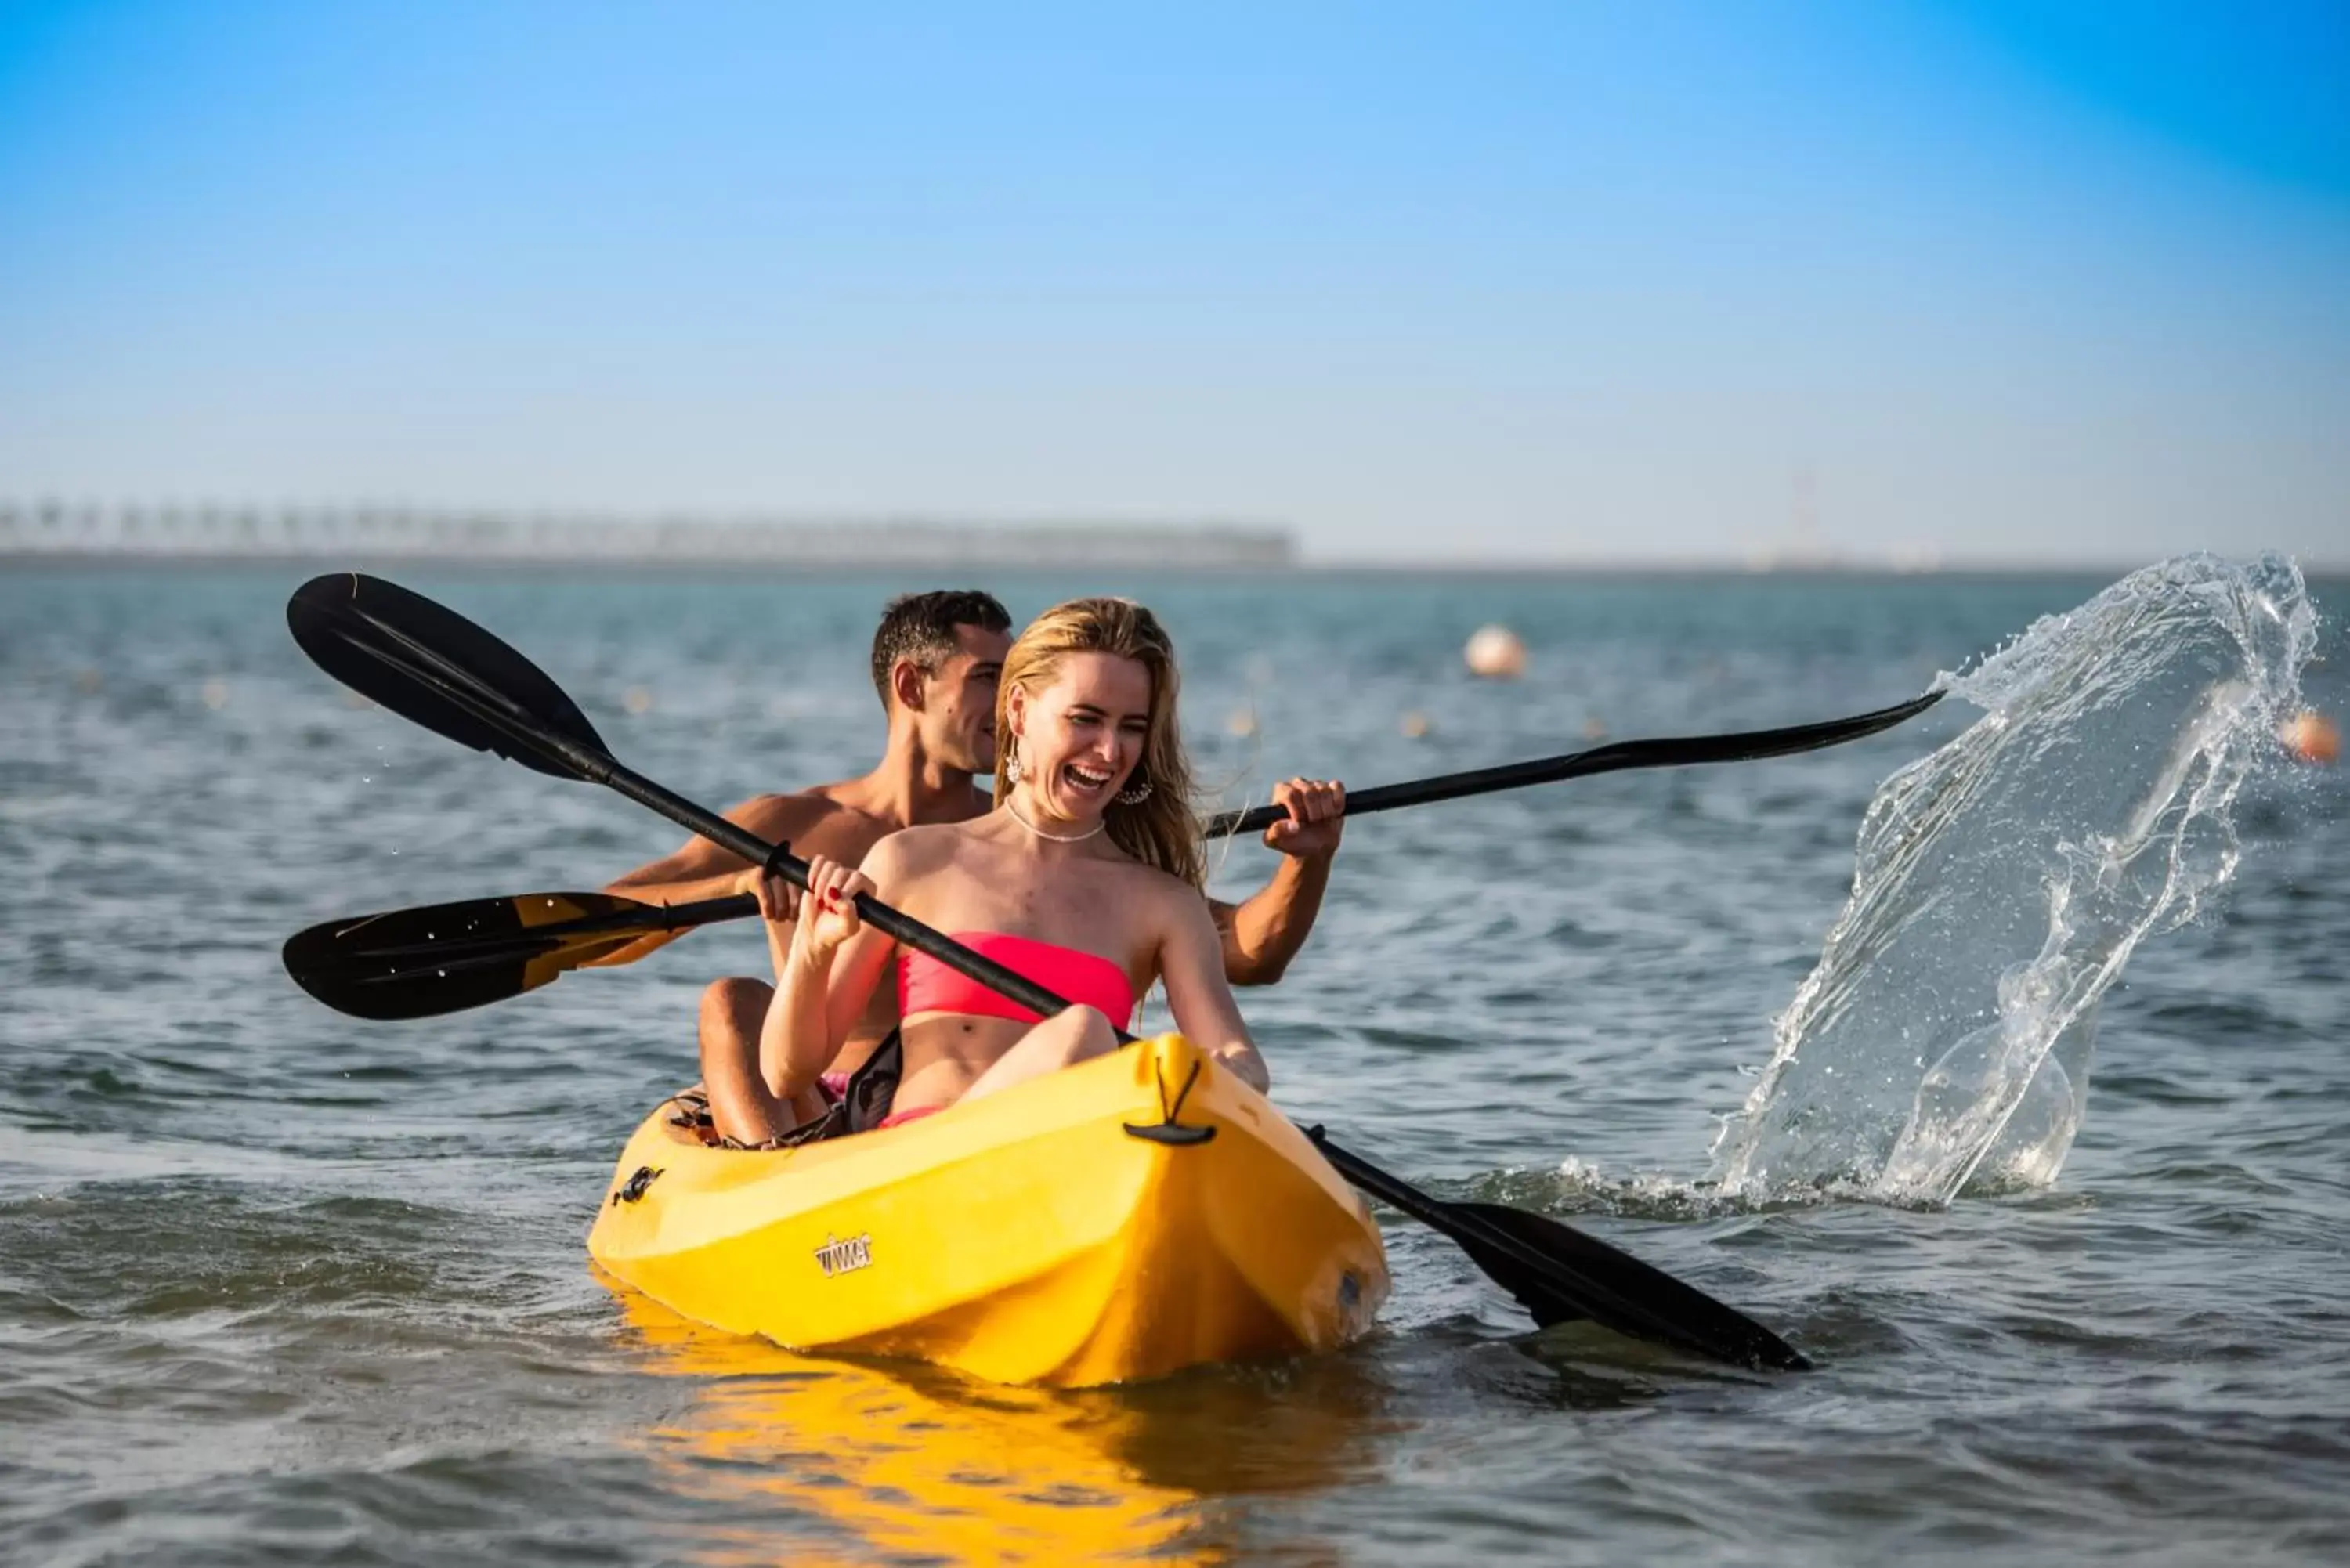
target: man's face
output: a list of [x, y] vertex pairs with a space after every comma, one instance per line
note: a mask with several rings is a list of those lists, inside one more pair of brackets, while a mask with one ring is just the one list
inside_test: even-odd
[[962, 624], [955, 628], [956, 649], [925, 681], [922, 707], [918, 716], [927, 751], [944, 764], [975, 774], [992, 774], [995, 763], [994, 718], [1000, 673], [1012, 642], [1011, 634]]

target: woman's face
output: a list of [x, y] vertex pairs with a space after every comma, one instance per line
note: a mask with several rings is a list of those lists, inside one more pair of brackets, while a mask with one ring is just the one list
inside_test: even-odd
[[1149, 670], [1139, 660], [1098, 651], [1064, 654], [1050, 683], [1034, 692], [1016, 687], [1009, 698], [1009, 713], [1023, 772], [1023, 783], [1044, 810], [1066, 820], [1097, 818], [1126, 783], [1141, 757], [1149, 730], [1152, 683]]

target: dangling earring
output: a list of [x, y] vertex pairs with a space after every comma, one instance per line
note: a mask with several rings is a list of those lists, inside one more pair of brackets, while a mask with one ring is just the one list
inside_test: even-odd
[[1007, 749], [1003, 764], [1004, 778], [1007, 784], [1018, 784], [1023, 775], [1016, 750]]
[[1138, 805], [1147, 800], [1152, 793], [1152, 785], [1147, 778], [1141, 782], [1119, 793], [1114, 797], [1117, 803], [1128, 805]]

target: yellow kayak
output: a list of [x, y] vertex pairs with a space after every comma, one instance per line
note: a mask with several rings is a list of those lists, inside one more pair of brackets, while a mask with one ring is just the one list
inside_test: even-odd
[[771, 1152], [713, 1147], [671, 1102], [655, 1110], [623, 1150], [588, 1246], [608, 1272], [688, 1318], [800, 1350], [915, 1356], [999, 1382], [1076, 1386], [1161, 1376], [1192, 1365], [1330, 1350], [1366, 1332], [1389, 1287], [1382, 1243], [1366, 1206], [1305, 1137], [1263, 1098], [1172, 1033], [899, 1127]]

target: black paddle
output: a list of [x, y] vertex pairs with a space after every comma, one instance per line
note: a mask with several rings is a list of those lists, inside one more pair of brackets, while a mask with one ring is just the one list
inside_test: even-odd
[[282, 957], [289, 974], [311, 996], [346, 1014], [384, 1022], [432, 1017], [494, 1003], [541, 987], [568, 971], [609, 958], [644, 936], [756, 913], [756, 899], [747, 895], [663, 907], [601, 892], [547, 892], [473, 899], [327, 921], [301, 931], [285, 943]]
[[[544, 985], [566, 971], [608, 958], [639, 936], [756, 915], [756, 898], [742, 894], [671, 907], [646, 904], [611, 894], [533, 893], [348, 918], [305, 929], [285, 945], [288, 972], [313, 996], [341, 1012], [376, 1020], [432, 1016], [494, 1002]], [[1897, 725], [1941, 700], [1938, 690], [1877, 711], [1814, 724], [1720, 735], [1627, 741], [1553, 757], [1385, 785], [1349, 794], [1346, 812], [1351, 816], [1617, 771], [1772, 758], [1840, 744]], [[1287, 815], [1277, 805], [1211, 815], [1202, 827], [1209, 837], [1259, 832]], [[546, 910], [573, 906], [575, 917], [552, 922]]]
[[[463, 618], [395, 585], [359, 574], [336, 574], [307, 583], [288, 603], [288, 620], [296, 642], [328, 673], [396, 713], [476, 749], [492, 751], [548, 774], [606, 784], [732, 852], [806, 887], [806, 863], [619, 764], [568, 697], [522, 655]], [[1482, 1270], [1521, 1302], [1542, 1326], [1585, 1317], [1624, 1333], [1738, 1365], [1793, 1370], [1809, 1363], [1767, 1328], [1633, 1257], [1542, 1215], [1491, 1204], [1443, 1202], [1317, 1137], [1334, 1167], [1362, 1189], [1454, 1240]], [[927, 954], [1042, 1015], [1068, 1005], [1049, 991], [862, 893], [855, 900], [861, 918], [904, 945]]]

